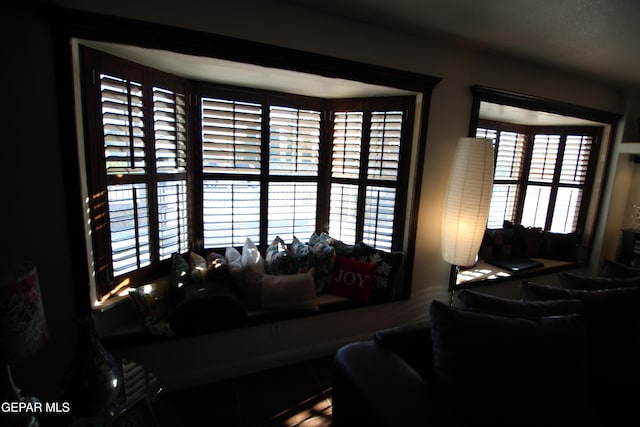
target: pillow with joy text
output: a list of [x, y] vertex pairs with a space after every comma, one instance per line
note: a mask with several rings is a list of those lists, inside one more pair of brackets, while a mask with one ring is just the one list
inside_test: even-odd
[[332, 294], [346, 297], [361, 304], [368, 304], [373, 280], [373, 275], [376, 268], [376, 264], [367, 263], [340, 256], [336, 256], [334, 272], [328, 291]]

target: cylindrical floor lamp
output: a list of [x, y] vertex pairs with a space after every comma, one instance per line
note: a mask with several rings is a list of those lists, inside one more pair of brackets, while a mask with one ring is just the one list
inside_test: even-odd
[[477, 138], [461, 138], [458, 143], [451, 171], [445, 201], [442, 228], [442, 258], [451, 265], [451, 271], [448, 289], [452, 297], [456, 287], [457, 275], [460, 266], [469, 266], [475, 264], [487, 223], [491, 198], [494, 170], [494, 154], [492, 140]]

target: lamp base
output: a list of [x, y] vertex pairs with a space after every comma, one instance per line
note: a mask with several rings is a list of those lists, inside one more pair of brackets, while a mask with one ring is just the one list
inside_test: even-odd
[[16, 410], [15, 412], [11, 410], [6, 411], [3, 409], [0, 413], [0, 425], [10, 427], [39, 427], [39, 421], [36, 415], [30, 412], [34, 409], [41, 407], [41, 403], [38, 398], [32, 397], [22, 396], [20, 391], [14, 383], [9, 364], [5, 369], [1, 369], [2, 374], [0, 377], [1, 386], [0, 397], [0, 401], [5, 402], [9, 402], [9, 404], [18, 404], [28, 410]]
[[459, 266], [455, 265], [451, 265], [449, 280], [448, 290], [450, 293], [450, 300], [449, 302], [450, 306], [453, 306], [453, 300], [456, 286], [457, 282], [457, 277], [459, 270]]

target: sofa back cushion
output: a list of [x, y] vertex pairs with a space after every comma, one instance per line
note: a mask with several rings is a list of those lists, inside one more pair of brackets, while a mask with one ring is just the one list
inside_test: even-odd
[[640, 383], [640, 324], [640, 287], [617, 288], [596, 290], [566, 289], [543, 285], [524, 280], [521, 285], [521, 295], [526, 300], [580, 299], [584, 306], [584, 315], [587, 329], [589, 362], [589, 374], [594, 405], [604, 417], [619, 415], [635, 408], [636, 392]]
[[452, 414], [452, 424], [494, 426], [582, 425], [587, 410], [586, 363], [585, 357], [586, 337], [582, 315], [548, 316], [534, 318], [508, 317], [458, 309], [433, 300], [430, 311], [434, 358], [434, 374], [436, 385], [445, 397], [457, 402], [459, 410]]
[[461, 304], [461, 308], [465, 309], [506, 316], [529, 317], [554, 316], [560, 315], [579, 314], [583, 311], [582, 302], [575, 299], [570, 299], [543, 301], [532, 301], [509, 299], [480, 293], [468, 290], [463, 290], [459, 292], [459, 297]]
[[599, 290], [619, 288], [640, 287], [640, 276], [634, 277], [624, 277], [620, 278], [614, 277], [597, 277], [587, 276], [569, 272], [560, 272], [558, 276], [561, 284], [564, 288], [574, 290]]

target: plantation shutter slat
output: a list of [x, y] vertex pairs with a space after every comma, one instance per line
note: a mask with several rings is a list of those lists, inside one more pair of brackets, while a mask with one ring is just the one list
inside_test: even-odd
[[289, 243], [295, 236], [303, 236], [307, 239], [315, 230], [317, 210], [317, 199], [318, 183], [270, 183], [268, 191], [268, 223], [267, 228], [268, 242], [272, 241], [278, 236]]
[[113, 272], [114, 277], [140, 268], [150, 264], [151, 252], [149, 241], [149, 217], [147, 205], [147, 195], [146, 184], [132, 184], [112, 185], [108, 186], [108, 194]]
[[330, 215], [329, 219], [331, 235], [342, 241], [351, 242], [356, 242], [358, 199], [358, 185], [332, 183], [330, 191]]
[[202, 147], [203, 173], [238, 173], [259, 174], [261, 166], [261, 133], [262, 107], [258, 104], [227, 100], [207, 98], [203, 97], [201, 110], [202, 130]]
[[396, 188], [368, 186], [366, 190], [363, 241], [371, 246], [387, 251], [391, 250], [393, 233], [394, 214], [396, 195]]
[[205, 180], [203, 184], [203, 208], [204, 242], [205, 247], [215, 247], [242, 246], [248, 236], [257, 245], [260, 241], [260, 181], [209, 180]]
[[551, 183], [553, 181], [560, 142], [560, 135], [552, 135], [536, 134], [534, 138], [533, 147], [531, 158], [531, 164], [529, 172], [529, 181], [534, 181]]
[[273, 106], [270, 108], [269, 125], [269, 174], [293, 174], [307, 176], [316, 176], [318, 171], [320, 138], [320, 112]]
[[359, 177], [360, 165], [361, 141], [363, 129], [363, 112], [336, 112], [334, 120], [333, 147], [332, 154], [332, 177], [355, 178]]
[[403, 116], [402, 111], [386, 111], [384, 112], [372, 112], [371, 119], [371, 124], [368, 161], [368, 178], [373, 179], [396, 180], [398, 175]]
[[145, 173], [146, 164], [145, 154], [143, 102], [142, 85], [137, 82], [105, 74], [100, 74], [100, 90], [104, 149], [107, 175], [133, 174], [140, 174]]

